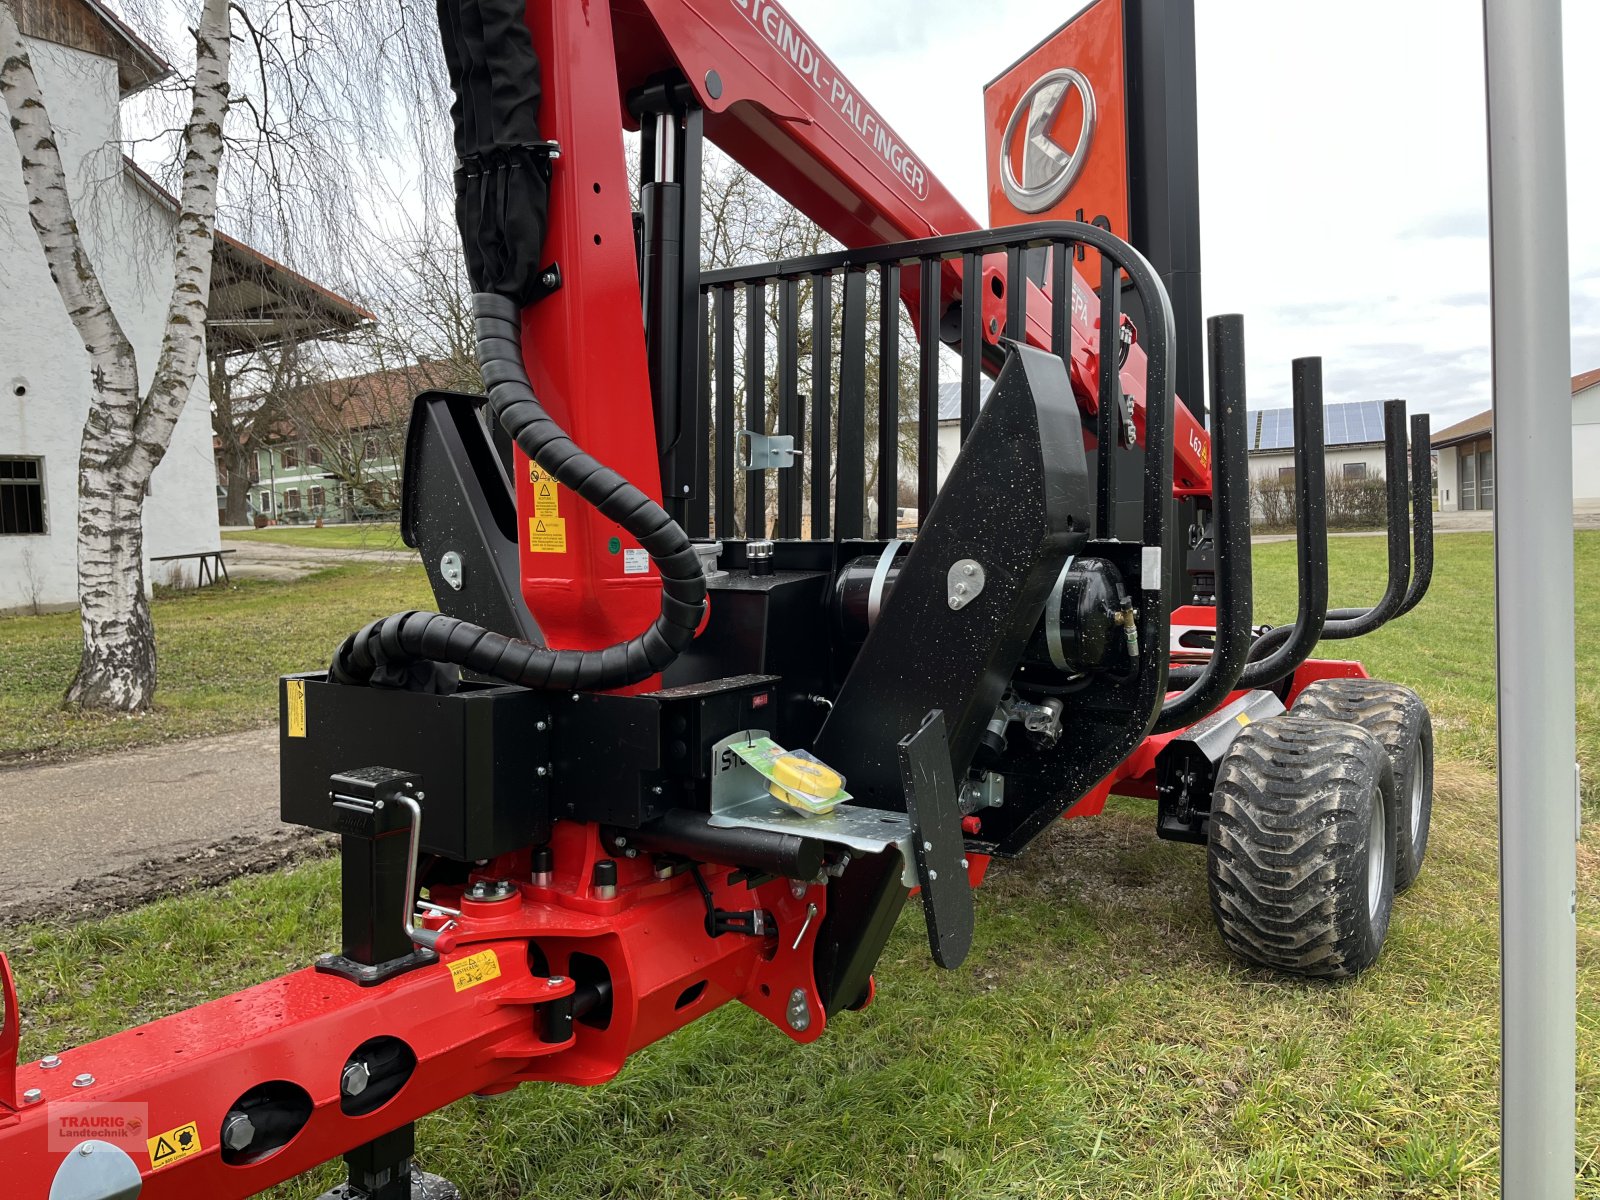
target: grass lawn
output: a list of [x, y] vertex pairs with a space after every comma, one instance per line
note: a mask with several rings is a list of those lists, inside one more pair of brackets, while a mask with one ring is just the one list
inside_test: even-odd
[[[453, 1177], [473, 1200], [525, 1197], [1096, 1197], [1489, 1197], [1497, 1195], [1497, 941], [1490, 543], [1487, 535], [1442, 536], [1433, 594], [1413, 615], [1351, 648], [1377, 673], [1417, 687], [1433, 708], [1441, 753], [1430, 860], [1418, 885], [1399, 900], [1384, 957], [1364, 978], [1337, 986], [1288, 982], [1239, 966], [1220, 949], [1207, 909], [1203, 853], [1154, 838], [1152, 804], [1117, 800], [1104, 817], [1058, 826], [1020, 863], [1000, 865], [979, 895], [978, 945], [963, 970], [944, 974], [929, 964], [919, 910], [909, 906], [880, 968], [877, 1004], [839, 1019], [818, 1044], [799, 1048], [735, 1005], [637, 1055], [614, 1084], [588, 1090], [538, 1085], [489, 1103], [463, 1102], [424, 1121], [419, 1137], [424, 1165]], [[24, 1012], [24, 1056], [54, 1051], [297, 967], [337, 941], [337, 867], [323, 861], [75, 927], [12, 930]], [[61, 690], [75, 654], [71, 617], [0, 622], [5, 745], [22, 748], [134, 740], [197, 720], [250, 722], [271, 717], [276, 674], [322, 660], [339, 636], [369, 616], [426, 600], [420, 570], [361, 564], [292, 584], [162, 597], [156, 614], [166, 650], [162, 715], [103, 728], [36, 712]], [[1590, 830], [1580, 851], [1579, 1195], [1600, 1198], [1600, 913], [1600, 831]], [[1589, 779], [1599, 776], [1600, 534], [1578, 534], [1580, 737]], [[1331, 545], [1336, 605], [1375, 599], [1383, 575], [1381, 539], [1337, 539]], [[1258, 620], [1288, 618], [1293, 608], [1293, 546], [1257, 548]], [[331, 1171], [280, 1190], [283, 1200], [310, 1200], [337, 1179]]]
[[77, 664], [81, 644], [76, 613], [0, 619], [0, 761], [64, 756], [257, 726], [276, 719], [276, 679], [280, 674], [325, 666], [342, 637], [372, 618], [413, 607], [432, 607], [432, 598], [420, 564], [355, 563], [332, 568], [296, 582], [239, 581], [228, 587], [158, 592], [152, 606], [157, 633], [159, 682], [156, 711], [138, 718], [110, 718], [67, 711], [59, 704]]
[[408, 550], [401, 540], [398, 524], [393, 522], [369, 522], [323, 526], [272, 526], [257, 530], [227, 530], [221, 535], [225, 541], [260, 542], [302, 547], [371, 550]]

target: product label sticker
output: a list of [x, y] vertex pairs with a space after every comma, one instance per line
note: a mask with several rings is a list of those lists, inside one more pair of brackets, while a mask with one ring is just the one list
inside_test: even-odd
[[642, 548], [629, 548], [623, 551], [624, 571], [625, 575], [647, 574], [650, 566], [649, 552]]

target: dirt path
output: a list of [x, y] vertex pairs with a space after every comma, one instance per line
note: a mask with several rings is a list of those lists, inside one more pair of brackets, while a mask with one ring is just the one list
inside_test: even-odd
[[240, 875], [271, 870], [302, 857], [327, 852], [327, 841], [278, 821], [277, 729], [271, 728], [127, 751], [51, 765], [0, 769], [0, 926], [36, 919], [69, 919], [123, 909], [191, 888], [215, 885]]
[[416, 552], [409, 549], [387, 550], [296, 546], [256, 541], [228, 540], [223, 547], [236, 552], [228, 556], [230, 577], [262, 579], [284, 582], [293, 581], [344, 562], [408, 563], [416, 561]]

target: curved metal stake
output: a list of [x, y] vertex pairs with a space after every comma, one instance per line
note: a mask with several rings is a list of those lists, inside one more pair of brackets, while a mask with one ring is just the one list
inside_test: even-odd
[[1246, 419], [1246, 400], [1243, 316], [1232, 314], [1210, 318], [1208, 325], [1210, 377], [1213, 408], [1213, 489], [1217, 540], [1216, 634], [1213, 652], [1193, 682], [1181, 694], [1166, 701], [1155, 723], [1154, 733], [1177, 729], [1207, 715], [1228, 697], [1245, 666], [1251, 647], [1252, 583]]
[[1430, 586], [1434, 563], [1433, 480], [1430, 419], [1427, 414], [1417, 414], [1411, 418], [1411, 488], [1414, 559], [1414, 569], [1407, 593], [1395, 616], [1401, 616], [1412, 610], [1424, 597]]

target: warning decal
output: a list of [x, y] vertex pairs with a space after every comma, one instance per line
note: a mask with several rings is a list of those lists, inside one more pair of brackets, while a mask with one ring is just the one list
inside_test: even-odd
[[530, 476], [534, 497], [534, 514], [539, 517], [560, 517], [560, 489], [553, 476], [536, 464], [530, 463]]
[[152, 1169], [157, 1170], [164, 1168], [200, 1152], [202, 1147], [196, 1122], [191, 1122], [147, 1140]]
[[293, 738], [305, 738], [307, 734], [306, 707], [306, 685], [304, 680], [288, 680], [286, 684], [287, 712], [287, 736]]
[[478, 953], [447, 964], [453, 979], [455, 991], [460, 992], [500, 977], [500, 970], [495, 950], [488, 949]]
[[565, 524], [565, 518], [535, 516], [529, 519], [529, 550], [534, 553], [564, 553], [567, 548]]

